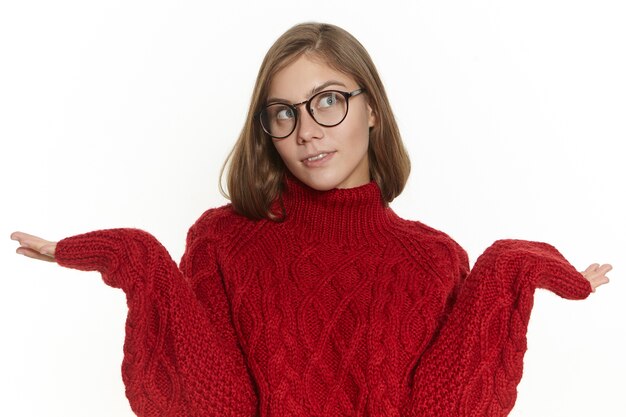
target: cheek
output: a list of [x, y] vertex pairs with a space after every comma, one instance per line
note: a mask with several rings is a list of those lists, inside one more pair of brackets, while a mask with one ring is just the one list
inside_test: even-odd
[[369, 143], [369, 129], [368, 118], [365, 113], [358, 113], [357, 117], [344, 121], [344, 130], [341, 135], [345, 137], [347, 142], [350, 142], [351, 146], [360, 147], [366, 147]]
[[350, 111], [355, 110], [354, 115], [353, 122], [354, 128], [359, 130], [361, 132], [369, 132], [371, 125], [371, 118], [370, 114], [369, 107], [366, 103], [359, 103], [358, 107], [354, 109], [351, 108]]

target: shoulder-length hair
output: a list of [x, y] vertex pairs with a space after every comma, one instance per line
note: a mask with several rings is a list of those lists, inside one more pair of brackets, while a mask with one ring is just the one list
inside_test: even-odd
[[223, 194], [230, 199], [233, 207], [237, 212], [251, 219], [262, 219], [279, 220], [282, 216], [272, 211], [272, 205], [280, 197], [287, 169], [275, 148], [271, 138], [264, 132], [256, 116], [266, 102], [270, 82], [276, 73], [304, 54], [321, 60], [332, 68], [352, 77], [366, 93], [376, 121], [370, 132], [368, 155], [371, 178], [378, 184], [384, 201], [388, 203], [400, 194], [406, 183], [410, 170], [410, 162], [381, 80], [371, 58], [359, 41], [342, 28], [330, 24], [302, 23], [291, 28], [278, 38], [268, 51], [260, 67], [244, 126], [235, 145], [222, 168], [221, 177], [227, 169], [227, 192], [224, 191], [220, 180], [220, 188]]

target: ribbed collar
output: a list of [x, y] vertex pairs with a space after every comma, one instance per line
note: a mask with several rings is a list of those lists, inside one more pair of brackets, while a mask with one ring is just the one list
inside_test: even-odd
[[286, 179], [285, 189], [283, 193], [283, 200], [286, 216], [284, 225], [295, 230], [296, 234], [301, 235], [305, 239], [351, 243], [365, 243], [373, 238], [381, 237], [389, 231], [389, 227], [393, 221], [398, 219], [394, 212], [387, 206], [383, 199], [378, 185], [374, 181], [358, 187], [346, 189], [335, 189], [327, 191], [317, 191], [304, 184], [289, 174]]

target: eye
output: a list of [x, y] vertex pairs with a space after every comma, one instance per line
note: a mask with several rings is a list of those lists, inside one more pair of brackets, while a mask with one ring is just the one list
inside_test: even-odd
[[314, 107], [321, 108], [328, 108], [333, 106], [337, 104], [338, 100], [338, 94], [335, 92], [330, 92], [321, 93], [317, 99], [316, 106]]
[[293, 109], [289, 107], [285, 106], [278, 109], [275, 115], [275, 119], [282, 120], [293, 119], [295, 116]]

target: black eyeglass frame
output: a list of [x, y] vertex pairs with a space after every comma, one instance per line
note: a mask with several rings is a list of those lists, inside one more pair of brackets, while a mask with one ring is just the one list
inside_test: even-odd
[[[347, 92], [338, 90], [324, 90], [317, 93], [310, 97], [309, 99], [302, 102], [293, 104], [284, 102], [277, 102], [266, 105], [260, 111], [255, 114], [255, 118], [258, 118], [260, 124], [264, 132], [274, 139], [284, 139], [291, 135], [295, 130], [298, 124], [299, 116], [298, 107], [304, 105], [311, 118], [319, 125], [325, 127], [333, 127], [342, 123], [347, 116], [349, 109], [349, 99], [360, 94], [365, 92], [366, 88], [359, 88], [351, 92]], [[329, 125], [321, 123], [315, 118], [311, 108], [311, 101], [316, 97], [322, 94], [332, 92], [337, 93], [343, 96], [346, 102], [346, 110], [344, 115], [339, 122]], [[281, 136], [273, 136], [266, 128], [263, 123], [262, 113], [269, 107], [275, 105], [283, 105], [288, 107], [294, 111], [294, 122], [292, 130], [287, 135]]]

